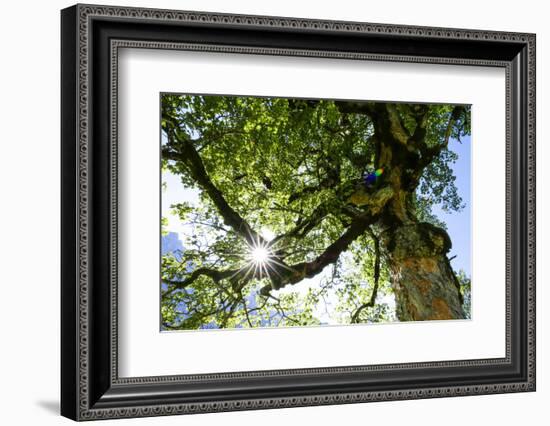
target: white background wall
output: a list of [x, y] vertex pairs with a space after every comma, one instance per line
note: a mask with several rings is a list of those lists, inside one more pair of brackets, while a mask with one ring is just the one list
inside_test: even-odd
[[[58, 416], [59, 392], [59, 81], [59, 9], [69, 6], [70, 2], [58, 0], [43, 1], [13, 1], [2, 3], [0, 26], [0, 185], [2, 202], [0, 210], [0, 323], [2, 340], [0, 346], [0, 423], [7, 425], [30, 424], [50, 425], [70, 423]], [[148, 419], [117, 420], [121, 424], [247, 425], [285, 425], [309, 423], [314, 425], [353, 424], [470, 425], [486, 422], [499, 425], [530, 424], [548, 424], [550, 395], [549, 341], [550, 327], [548, 280], [550, 271], [545, 262], [550, 258], [549, 203], [550, 168], [545, 164], [550, 156], [549, 133], [544, 120], [550, 113], [548, 82], [550, 74], [550, 34], [544, 0], [508, 1], [419, 1], [395, 0], [373, 1], [279, 0], [275, 1], [217, 0], [154, 0], [113, 1], [103, 0], [104, 4], [242, 13], [420, 25], [533, 32], [537, 33], [538, 185], [538, 333], [538, 389], [536, 393], [363, 404]]]

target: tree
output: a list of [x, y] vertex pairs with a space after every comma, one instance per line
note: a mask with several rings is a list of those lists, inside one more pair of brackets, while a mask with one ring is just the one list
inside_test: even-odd
[[[182, 221], [195, 227], [184, 243], [182, 256], [164, 255], [162, 265], [162, 322], [166, 329], [276, 325], [304, 325], [321, 323], [316, 306], [330, 293], [341, 323], [388, 320], [388, 304], [380, 300], [380, 294], [394, 294], [396, 315], [400, 321], [465, 318], [461, 286], [447, 256], [452, 244], [443, 224], [430, 212], [435, 203], [452, 212], [463, 208], [450, 165], [457, 157], [448, 147], [450, 139], [458, 139], [470, 133], [470, 108], [466, 106], [245, 97], [164, 95], [162, 99], [162, 169], [180, 177], [183, 186], [198, 191], [200, 205], [183, 202], [171, 206]], [[309, 288], [305, 295], [287, 290], [310, 279], [318, 280], [316, 288]]]

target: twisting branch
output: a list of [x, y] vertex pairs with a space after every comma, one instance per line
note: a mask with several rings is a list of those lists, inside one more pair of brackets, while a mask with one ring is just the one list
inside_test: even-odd
[[173, 289], [182, 289], [187, 287], [195, 281], [201, 276], [207, 276], [217, 283], [224, 279], [236, 276], [241, 270], [225, 270], [221, 271], [214, 269], [203, 267], [194, 270], [186, 279], [182, 281], [168, 280], [163, 280], [163, 281], [173, 286]]
[[456, 123], [459, 119], [461, 115], [465, 112], [465, 107], [460, 105], [454, 107], [451, 113], [450, 119], [449, 119], [445, 133], [444, 137], [444, 141], [443, 145], [447, 148], [449, 140], [452, 133], [452, 130]]
[[188, 137], [172, 128], [167, 128], [168, 143], [163, 147], [162, 152], [163, 157], [169, 160], [173, 160], [185, 165], [190, 175], [195, 181], [209, 196], [227, 225], [244, 238], [250, 245], [266, 243], [260, 234], [256, 233], [243, 217], [241, 217], [229, 204], [225, 199], [222, 192], [214, 185], [205, 169], [202, 159], [195, 148], [193, 143]]
[[[162, 154], [164, 158], [175, 161], [186, 166], [188, 172], [194, 180], [208, 195], [216, 207], [223, 219], [225, 224], [229, 226], [247, 242], [252, 247], [259, 246], [266, 247], [272, 245], [267, 241], [249, 225], [247, 221], [236, 212], [228, 203], [220, 190], [215, 186], [207, 172], [203, 162], [193, 143], [190, 139], [188, 135], [180, 131], [176, 128], [171, 127], [167, 124], [164, 129], [167, 133], [168, 143], [163, 147]], [[289, 269], [284, 260], [277, 256], [272, 260], [285, 269]]]
[[338, 109], [342, 113], [350, 113], [361, 114], [369, 116], [375, 116], [375, 103], [367, 102], [340, 101], [335, 101], [334, 103]]
[[333, 187], [339, 182], [331, 177], [326, 177], [320, 181], [318, 185], [314, 186], [306, 186], [301, 190], [297, 192], [290, 194], [288, 198], [288, 203], [290, 204], [297, 200], [302, 198], [307, 195], [317, 192], [322, 189]]
[[374, 272], [373, 277], [374, 283], [372, 292], [370, 300], [360, 306], [351, 317], [351, 323], [358, 323], [361, 312], [365, 309], [369, 307], [373, 307], [376, 301], [379, 286], [380, 272], [380, 240], [378, 236], [369, 227], [369, 233], [374, 243], [375, 260], [374, 261]]
[[390, 133], [396, 141], [403, 145], [407, 146], [410, 136], [411, 136], [403, 122], [402, 118], [395, 104], [387, 103], [389, 104], [377, 104], [377, 108], [380, 109], [386, 108], [385, 109], [388, 113], [381, 115], [389, 120], [389, 127]]
[[291, 238], [296, 237], [301, 238], [308, 234], [313, 228], [323, 221], [323, 220], [330, 212], [326, 205], [322, 204], [313, 210], [310, 216], [304, 219], [300, 219], [294, 228], [287, 232], [283, 234], [276, 236], [270, 243], [271, 246], [273, 246], [279, 241], [286, 238]]
[[416, 126], [412, 135], [409, 140], [409, 143], [418, 149], [422, 150], [425, 145], [425, 139], [427, 131], [428, 118], [429, 106], [425, 104], [420, 104], [418, 105], [410, 106], [409, 109], [410, 114], [415, 118]]
[[452, 134], [452, 131], [456, 123], [465, 112], [466, 108], [463, 106], [459, 105], [454, 107], [452, 111], [444, 134], [442, 143], [435, 146], [426, 150], [425, 151], [422, 165], [424, 166], [430, 163], [434, 158], [440, 154], [442, 150], [448, 147], [449, 140]]
[[371, 118], [375, 126], [375, 131], [380, 134], [386, 136], [389, 142], [390, 139], [399, 144], [406, 146], [409, 139], [410, 135], [405, 126], [395, 104], [387, 103], [373, 103], [359, 102], [335, 101], [335, 104], [341, 113], [353, 113], [365, 115]]
[[[334, 198], [329, 202], [325, 201], [318, 205], [307, 218], [299, 219], [295, 227], [283, 234], [276, 236], [270, 243], [271, 247], [282, 239], [295, 237], [302, 238], [318, 225], [331, 213], [335, 215], [342, 213], [349, 216], [350, 210], [354, 208], [349, 204], [343, 204], [340, 200], [345, 200], [350, 197], [361, 183], [361, 179], [355, 179], [342, 182], [334, 189]], [[385, 190], [373, 194], [369, 194], [369, 201], [364, 204], [369, 208], [375, 204], [380, 202], [380, 195], [384, 196]], [[357, 209], [353, 217], [361, 216], [365, 211], [365, 209]], [[303, 212], [297, 212], [300, 214]]]
[[352, 219], [350, 224], [342, 235], [325, 249], [315, 260], [308, 262], [302, 262], [294, 265], [288, 266], [280, 270], [278, 275], [271, 277], [271, 284], [263, 287], [259, 292], [263, 295], [267, 295], [273, 290], [277, 290], [286, 286], [295, 284], [307, 278], [311, 278], [318, 274], [328, 265], [337, 261], [341, 253], [348, 249], [350, 244], [365, 232], [374, 223], [378, 220], [380, 214], [386, 205], [393, 196], [393, 191], [388, 187], [383, 187], [373, 194], [370, 202], [365, 204], [363, 213], [357, 215]]
[[286, 286], [295, 284], [307, 278], [311, 278], [319, 273], [328, 265], [335, 262], [339, 257], [341, 253], [347, 249], [352, 242], [365, 232], [368, 227], [374, 220], [370, 215], [368, 218], [364, 217], [355, 219], [341, 236], [324, 250], [315, 260], [308, 262], [303, 262], [290, 266], [290, 270], [284, 271], [282, 275], [272, 277], [270, 285], [265, 286], [260, 290], [260, 294], [267, 295], [273, 290], [277, 290]]

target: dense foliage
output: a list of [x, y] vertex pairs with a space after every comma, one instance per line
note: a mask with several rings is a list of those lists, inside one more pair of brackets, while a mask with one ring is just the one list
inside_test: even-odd
[[[432, 212], [432, 207], [439, 204], [445, 211], [458, 211], [463, 207], [451, 166], [458, 156], [446, 147], [450, 138], [458, 139], [470, 132], [469, 107], [446, 105], [386, 104], [248, 97], [162, 95], [162, 173], [176, 175], [183, 186], [197, 195], [199, 202], [181, 201], [172, 205], [172, 215], [187, 225], [181, 237], [184, 250], [164, 254], [162, 258], [162, 324], [164, 329], [183, 329], [337, 324], [389, 321], [396, 319], [392, 282], [383, 235], [394, 223], [427, 222], [440, 227], [445, 226]], [[419, 157], [398, 159], [395, 150], [390, 164], [382, 143], [381, 110], [400, 125], [393, 135], [397, 140], [403, 132], [409, 152]], [[462, 273], [458, 281], [469, 302], [469, 279]], [[163, 217], [163, 232], [170, 231], [169, 219]], [[402, 198], [405, 206], [401, 213], [395, 200]], [[395, 183], [398, 169], [399, 184]]]

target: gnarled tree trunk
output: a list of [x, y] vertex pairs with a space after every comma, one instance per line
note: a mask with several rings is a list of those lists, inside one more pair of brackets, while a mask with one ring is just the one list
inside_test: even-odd
[[[396, 313], [400, 321], [463, 319], [464, 315], [459, 283], [454, 273], [447, 255], [451, 247], [451, 241], [446, 231], [431, 224], [418, 222], [411, 199], [417, 188], [424, 169], [440, 152], [448, 143], [450, 130], [447, 130], [443, 144], [430, 148], [426, 143], [427, 109], [419, 106], [416, 119], [416, 128], [413, 133], [408, 132], [397, 110], [397, 106], [387, 104], [375, 106], [369, 113], [373, 120], [375, 132], [374, 137], [378, 147], [376, 165], [384, 169], [385, 183], [391, 186], [393, 195], [380, 219], [386, 229], [383, 236], [384, 247], [396, 300]], [[452, 127], [457, 115], [462, 110], [458, 109], [452, 113], [448, 126]]]
[[451, 242], [447, 234], [444, 230], [427, 223], [414, 223], [399, 226], [388, 231], [383, 241], [385, 245], [394, 290], [396, 298], [396, 313], [400, 321], [463, 319], [462, 299], [458, 281], [451, 267], [447, 254], [451, 247]]

